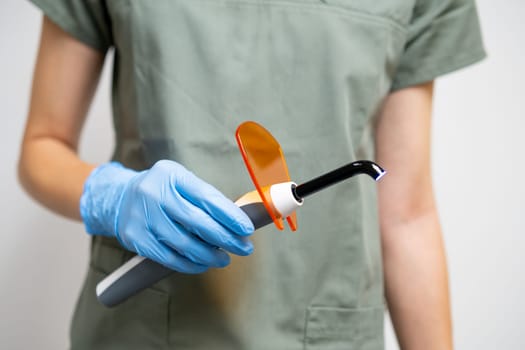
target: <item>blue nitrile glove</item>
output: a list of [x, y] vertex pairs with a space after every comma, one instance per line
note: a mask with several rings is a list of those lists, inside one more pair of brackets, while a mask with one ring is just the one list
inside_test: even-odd
[[116, 237], [122, 246], [144, 257], [149, 258], [170, 268], [185, 273], [200, 273], [206, 271], [208, 267], [223, 267], [229, 264], [230, 258], [226, 252], [242, 255], [249, 255], [253, 250], [253, 245], [247, 238], [254, 230], [253, 225], [245, 213], [215, 188], [197, 177], [181, 165], [173, 161], [163, 160], [158, 162], [149, 170], [138, 172], [123, 167], [120, 163], [112, 162], [100, 166], [93, 171], [85, 182], [80, 204], [80, 211], [87, 233]]

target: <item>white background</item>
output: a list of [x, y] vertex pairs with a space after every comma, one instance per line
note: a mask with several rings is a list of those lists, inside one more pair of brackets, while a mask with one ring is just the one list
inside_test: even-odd
[[[525, 186], [521, 177], [525, 174], [523, 153], [525, 149], [525, 89], [521, 86], [525, 81], [525, 0], [483, 0], [478, 3], [489, 58], [480, 64], [442, 78], [437, 82], [433, 138], [433, 165], [438, 203], [444, 229], [449, 263], [456, 349], [525, 349], [525, 305], [522, 299], [525, 294], [525, 279], [522, 267], [525, 238]], [[56, 216], [31, 201], [18, 185], [16, 177], [16, 162], [27, 110], [30, 85], [40, 26], [40, 13], [25, 0], [0, 0], [0, 119], [4, 128], [0, 142], [0, 320], [0, 349], [66, 349], [69, 319], [85, 273], [89, 241], [80, 224], [71, 222]], [[109, 85], [109, 71], [107, 66], [83, 136], [81, 152], [84, 158], [94, 163], [108, 160], [113, 140], [110, 118]], [[398, 349], [391, 328], [386, 326], [387, 350]]]

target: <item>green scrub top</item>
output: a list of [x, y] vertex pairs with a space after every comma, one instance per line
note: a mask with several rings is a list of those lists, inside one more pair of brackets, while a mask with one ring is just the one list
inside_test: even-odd
[[[351, 161], [374, 158], [373, 118], [385, 96], [392, 91], [424, 82], [484, 58], [475, 3], [468, 0], [171, 0], [140, 1], [124, 0], [32, 0], [51, 20], [80, 41], [102, 52], [114, 47], [112, 98], [116, 143], [113, 159], [135, 169], [145, 169], [161, 158], [177, 161], [234, 199], [253, 188], [234, 139], [235, 128], [244, 120], [253, 120], [267, 127], [282, 144], [292, 179], [299, 183]], [[298, 232], [280, 232], [273, 226], [259, 230], [253, 236], [255, 251], [250, 257], [234, 257], [228, 269], [213, 269], [199, 276], [176, 273], [113, 309], [105, 308], [96, 301], [94, 285], [132, 256], [111, 239], [97, 237], [93, 239], [90, 265], [71, 325], [71, 349], [382, 349], [384, 308], [383, 277], [375, 182], [362, 176], [321, 192], [308, 200], [298, 212]]]

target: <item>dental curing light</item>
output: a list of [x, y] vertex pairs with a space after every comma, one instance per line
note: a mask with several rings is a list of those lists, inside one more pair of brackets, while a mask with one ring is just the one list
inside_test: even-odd
[[[256, 229], [263, 227], [274, 222], [278, 229], [283, 230], [283, 221], [285, 217], [292, 230], [296, 230], [297, 226], [295, 212], [303, 203], [304, 198], [323, 189], [359, 174], [366, 174], [377, 181], [387, 173], [378, 165], [370, 161], [363, 160], [350, 163], [299, 185], [290, 180], [284, 156], [279, 144], [268, 131], [257, 123], [249, 121], [241, 124], [237, 129], [236, 138], [242, 155], [256, 190], [246, 193], [235, 202], [248, 216]], [[174, 271], [149, 259], [139, 256], [135, 256], [101, 281], [96, 288], [97, 299], [104, 305], [110, 307], [115, 306], [173, 273]]]

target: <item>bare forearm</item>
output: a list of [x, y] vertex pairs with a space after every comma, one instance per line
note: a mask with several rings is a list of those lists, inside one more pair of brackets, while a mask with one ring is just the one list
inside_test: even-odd
[[80, 219], [79, 202], [85, 180], [94, 167], [80, 160], [74, 150], [65, 143], [57, 139], [49, 137], [34, 137], [25, 141], [19, 163], [19, 174], [20, 180], [27, 192], [34, 198], [42, 204], [55, 212], [72, 219]]
[[24, 187], [31, 196], [50, 209], [69, 218], [80, 219], [79, 202], [83, 189], [83, 183], [94, 167], [78, 159], [77, 150], [82, 126], [99, 78], [103, 65], [105, 54], [97, 51], [76, 40], [45, 16], [42, 22], [42, 31], [33, 80], [31, 100], [19, 162], [19, 178]]
[[423, 349], [429, 350], [436, 349], [452, 349], [452, 337], [446, 261], [438, 218], [435, 210], [429, 210], [413, 219], [383, 228], [383, 248], [386, 295], [389, 309], [393, 323], [402, 350]]
[[376, 153], [377, 161], [388, 170], [388, 175], [378, 185], [382, 244], [387, 302], [399, 342], [403, 350], [422, 349], [452, 349], [451, 325], [446, 263], [440, 227], [433, 194], [430, 161], [430, 147], [433, 83], [428, 82], [394, 92], [386, 98], [376, 126]]

